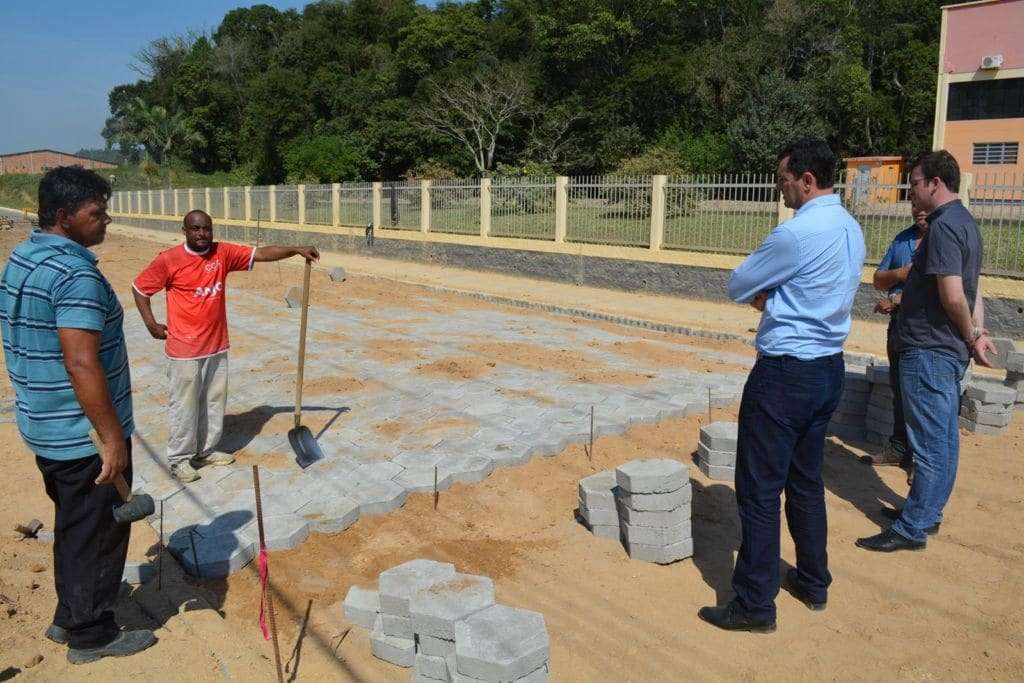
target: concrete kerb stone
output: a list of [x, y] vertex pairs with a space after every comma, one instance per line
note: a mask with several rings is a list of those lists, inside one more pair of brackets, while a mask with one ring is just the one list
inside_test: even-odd
[[550, 643], [543, 616], [537, 612], [500, 605], [493, 605], [455, 624], [456, 662], [456, 671], [460, 674], [489, 681], [513, 681], [528, 675], [547, 664], [550, 656]]
[[738, 423], [732, 422], [719, 421], [703, 426], [700, 430], [699, 443], [704, 444], [707, 450], [733, 453], [737, 450]]
[[404, 668], [409, 668], [414, 665], [416, 653], [415, 640], [385, 635], [383, 631], [382, 615], [378, 615], [370, 634], [371, 652], [375, 657]]
[[579, 499], [582, 505], [591, 510], [615, 510], [615, 489], [617, 484], [615, 471], [607, 470], [581, 479], [578, 485], [579, 491]]
[[698, 443], [697, 450], [698, 458], [716, 466], [723, 466], [734, 467], [736, 460], [736, 450], [730, 450], [726, 451], [720, 450], [711, 450], [703, 443]]
[[411, 597], [417, 592], [434, 584], [449, 579], [456, 574], [454, 565], [425, 559], [415, 559], [384, 571], [379, 575], [378, 586], [382, 613], [407, 618], [411, 616], [409, 610]]
[[693, 539], [691, 538], [674, 544], [665, 546], [656, 546], [628, 543], [624, 545], [631, 559], [661, 564], [668, 564], [693, 556]]
[[1007, 406], [1012, 405], [1016, 400], [1017, 396], [1016, 392], [1011, 389], [999, 385], [983, 384], [977, 383], [968, 385], [964, 394], [968, 399], [976, 399], [983, 403], [988, 404], [998, 403]]
[[581, 504], [579, 508], [580, 515], [588, 526], [617, 526], [619, 521], [619, 516], [615, 509], [610, 510], [602, 509], [591, 509]]
[[625, 491], [620, 492], [619, 499], [625, 506], [638, 511], [670, 511], [690, 503], [692, 498], [692, 489], [688, 480], [686, 485], [679, 489], [669, 493], [653, 493], [649, 494], [639, 493], [632, 493]]
[[457, 573], [451, 579], [436, 583], [415, 593], [410, 599], [409, 607], [414, 633], [447, 640], [455, 639], [455, 623], [496, 603], [493, 581], [488, 577], [468, 575]]
[[719, 465], [712, 464], [703, 459], [698, 459], [698, 467], [704, 475], [710, 479], [718, 481], [735, 481], [735, 466]]
[[692, 515], [691, 505], [687, 504], [670, 511], [642, 511], [634, 510], [620, 503], [618, 507], [619, 518], [623, 524], [627, 524], [636, 527], [671, 527], [690, 520]]
[[342, 604], [344, 616], [350, 621], [369, 630], [374, 628], [375, 622], [380, 612], [380, 599], [378, 590], [374, 587], [352, 586]]
[[661, 458], [657, 459], [635, 460], [618, 466], [615, 471], [617, 484], [620, 490], [629, 494], [670, 494], [679, 490], [684, 487], [689, 487], [689, 472], [685, 464], [675, 460]]
[[624, 542], [628, 545], [636, 544], [654, 546], [666, 546], [676, 544], [686, 540], [692, 538], [692, 531], [691, 522], [689, 519], [681, 523], [667, 527], [636, 526], [623, 522], [621, 526], [621, 530]]

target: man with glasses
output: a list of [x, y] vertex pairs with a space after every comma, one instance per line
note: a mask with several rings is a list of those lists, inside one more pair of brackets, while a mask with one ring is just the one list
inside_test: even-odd
[[778, 155], [778, 188], [786, 206], [797, 211], [794, 217], [774, 228], [761, 246], [734, 271], [727, 288], [731, 299], [751, 304], [763, 312], [756, 340], [758, 358], [746, 381], [740, 406], [735, 484], [741, 527], [741, 543], [733, 576], [734, 599], [725, 606], [701, 608], [698, 616], [721, 629], [768, 633], [776, 629], [775, 598], [779, 592], [780, 496], [786, 491], [786, 518], [796, 546], [797, 567], [786, 574], [791, 592], [811, 609], [824, 609], [831, 577], [827, 565], [827, 527], [822, 472], [825, 431], [842, 393], [845, 372], [842, 349], [850, 330], [852, 308], [866, 251], [860, 226], [842, 206], [832, 189], [837, 159], [824, 140], [801, 139], [785, 147]]
[[955, 482], [959, 448], [960, 383], [972, 356], [981, 365], [989, 366], [987, 354], [996, 350], [984, 326], [984, 306], [979, 284], [983, 245], [978, 225], [958, 197], [960, 174], [956, 160], [944, 149], [923, 154], [913, 165], [909, 182], [912, 204], [927, 213], [928, 229], [916, 253], [903, 292], [897, 323], [900, 385], [908, 439], [915, 458], [914, 477], [908, 498], [891, 527], [878, 535], [857, 539], [856, 546], [878, 552], [925, 549], [928, 535], [936, 533]]

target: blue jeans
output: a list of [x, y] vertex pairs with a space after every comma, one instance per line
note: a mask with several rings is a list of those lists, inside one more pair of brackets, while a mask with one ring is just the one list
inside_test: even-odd
[[844, 362], [841, 354], [804, 361], [788, 356], [759, 358], [745, 383], [740, 409], [735, 484], [742, 539], [733, 576], [733, 587], [740, 610], [753, 618], [775, 620], [775, 598], [779, 592], [780, 528], [780, 495], [786, 491], [786, 519], [796, 547], [796, 561], [799, 580], [810, 599], [824, 602], [831, 579], [827, 566], [827, 524], [822, 473], [824, 441], [827, 425], [840, 399], [844, 381]]
[[953, 489], [958, 464], [959, 438], [960, 384], [967, 366], [949, 353], [913, 348], [904, 350], [900, 356], [900, 381], [908, 439], [915, 458], [914, 480], [900, 517], [891, 528], [907, 539], [921, 542], [927, 539], [926, 530], [941, 521], [943, 510]]

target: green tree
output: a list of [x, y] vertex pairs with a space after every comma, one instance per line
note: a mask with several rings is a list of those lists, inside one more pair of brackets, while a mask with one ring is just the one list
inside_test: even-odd
[[314, 135], [294, 142], [284, 150], [284, 164], [287, 175], [286, 180], [291, 183], [306, 182], [328, 183], [359, 180], [364, 177], [370, 162], [362, 145], [350, 136], [338, 135]]

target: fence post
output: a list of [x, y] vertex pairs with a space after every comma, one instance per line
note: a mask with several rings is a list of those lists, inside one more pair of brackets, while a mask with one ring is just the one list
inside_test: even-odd
[[224, 220], [231, 219], [230, 198], [229, 189], [226, 185], [223, 189]]
[[205, 204], [204, 209], [212, 218], [211, 209], [211, 195], [210, 188], [206, 187], [204, 190], [204, 198]]
[[961, 177], [961, 185], [959, 194], [963, 206], [968, 209], [970, 208], [972, 194], [974, 189], [974, 173], [970, 172], [964, 172]]
[[651, 221], [649, 246], [650, 250], [660, 250], [663, 244], [666, 214], [666, 195], [667, 175], [656, 175], [652, 177], [651, 214]]
[[432, 180], [421, 180], [421, 202], [420, 233], [428, 233], [430, 230], [431, 216], [431, 192]]
[[127, 205], [125, 208], [127, 209], [126, 214], [133, 214], [133, 200], [132, 193], [129, 191], [124, 192], [124, 196], [127, 197]]
[[188, 188], [188, 210], [190, 211], [195, 208], [194, 192], [194, 188]]
[[179, 204], [179, 197], [177, 189], [172, 189], [172, 197], [173, 211], [175, 216], [180, 216], [181, 214]]
[[337, 227], [341, 224], [340, 215], [341, 217], [340, 208], [340, 183], [332, 183], [331, 196], [332, 217], [331, 222], [332, 226]]
[[784, 203], [784, 200], [780, 192], [777, 206], [778, 222], [780, 224], [793, 218], [794, 214], [793, 209], [787, 208]]
[[485, 238], [489, 237], [491, 229], [491, 198], [492, 182], [491, 178], [481, 178], [480, 185], [480, 236]]
[[166, 215], [166, 207], [164, 190], [160, 190], [160, 215]]
[[297, 187], [297, 200], [298, 220], [298, 224], [304, 225], [306, 221], [305, 200], [305, 185], [300, 183]]
[[276, 206], [276, 185], [271, 185], [268, 187], [269, 219], [270, 223], [275, 223], [277, 211]]
[[147, 192], [147, 213], [151, 216], [153, 213], [153, 197], [152, 192], [153, 192], [150, 188]]
[[555, 180], [555, 243], [563, 243], [566, 241], [567, 231], [568, 194], [567, 190], [568, 186], [568, 177], [562, 176], [558, 176]]
[[251, 191], [251, 186], [244, 186], [244, 216], [246, 222], [251, 221], [252, 212]]
[[372, 182], [372, 220], [374, 229], [380, 229], [382, 220], [382, 193], [383, 183], [379, 181]]

